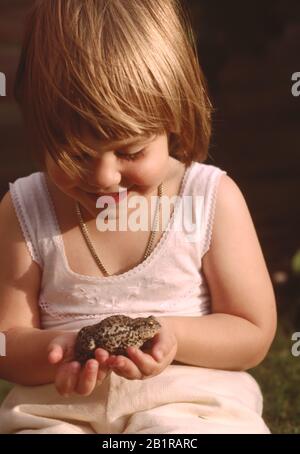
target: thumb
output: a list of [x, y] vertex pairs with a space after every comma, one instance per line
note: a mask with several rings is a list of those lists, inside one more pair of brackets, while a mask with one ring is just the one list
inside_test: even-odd
[[55, 364], [59, 362], [63, 359], [64, 355], [64, 350], [65, 352], [66, 347], [60, 338], [59, 341], [57, 338], [50, 342], [48, 346], [48, 360], [51, 364]]

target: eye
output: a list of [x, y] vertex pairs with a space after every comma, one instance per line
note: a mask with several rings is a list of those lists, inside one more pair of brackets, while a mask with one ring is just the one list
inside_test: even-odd
[[92, 160], [93, 158], [93, 157], [85, 153], [84, 153], [80, 156], [74, 156], [71, 158], [77, 162], [88, 162]]
[[[143, 156], [144, 156], [144, 149], [132, 154], [119, 153], [118, 156], [122, 159], [130, 161], [134, 161], [138, 159]], [[85, 153], [80, 156], [73, 156], [72, 160], [73, 159], [77, 162], [90, 162], [93, 158], [93, 157]]]
[[144, 149], [143, 149], [138, 152], [131, 154], [119, 154], [120, 158], [123, 159], [130, 161], [134, 161], [138, 159], [143, 156], [144, 156]]

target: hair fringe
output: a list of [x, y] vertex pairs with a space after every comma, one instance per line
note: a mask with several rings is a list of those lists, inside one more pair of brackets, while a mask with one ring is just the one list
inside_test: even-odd
[[71, 158], [84, 152], [97, 157], [97, 153], [82, 142], [83, 131], [88, 131], [104, 144], [116, 145], [133, 136], [147, 136], [165, 131], [168, 135], [170, 155], [188, 165], [193, 161], [204, 161], [207, 156], [211, 133], [211, 117], [213, 108], [209, 98], [207, 84], [199, 63], [195, 37], [188, 14], [178, 0], [36, 0], [29, 11], [14, 88], [15, 98], [21, 108], [33, 154], [40, 166], [44, 168], [45, 154], [49, 153], [60, 167], [70, 175], [86, 173], [84, 167]]

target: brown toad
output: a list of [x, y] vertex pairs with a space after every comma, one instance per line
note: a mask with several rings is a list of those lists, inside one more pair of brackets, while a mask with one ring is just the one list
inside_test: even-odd
[[161, 327], [158, 321], [152, 316], [144, 318], [141, 317], [133, 319], [124, 315], [115, 315], [107, 318], [96, 324], [83, 327], [79, 332], [76, 339], [75, 348], [75, 359], [82, 364], [89, 359], [94, 357], [94, 351], [99, 347], [105, 349], [111, 354], [128, 356], [126, 351], [127, 347], [132, 346], [139, 348], [146, 342], [152, 338], [157, 334]]

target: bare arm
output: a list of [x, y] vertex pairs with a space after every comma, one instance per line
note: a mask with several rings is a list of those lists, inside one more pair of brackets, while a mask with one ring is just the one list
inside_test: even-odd
[[16, 327], [5, 332], [6, 336], [6, 357], [0, 358], [0, 374], [3, 379], [22, 385], [39, 385], [53, 383], [57, 372], [58, 364], [53, 365], [48, 362], [48, 346], [52, 340], [62, 333], [58, 331], [44, 331], [36, 328], [24, 327]]
[[[108, 353], [101, 349], [96, 350], [96, 359], [91, 359], [81, 368], [79, 363], [74, 360], [74, 345], [76, 333], [70, 331], [44, 330], [40, 328], [38, 301], [41, 283], [41, 270], [38, 264], [33, 261], [25, 244], [22, 231], [15, 213], [10, 194], [8, 191], [0, 204], [0, 258], [3, 260], [0, 267], [0, 329], [6, 336], [6, 357], [0, 357], [0, 378], [19, 384], [28, 386], [54, 383], [60, 394], [68, 394], [74, 391], [80, 394], [87, 395], [91, 393], [98, 380], [102, 381], [105, 377], [107, 372], [105, 365]], [[98, 368], [101, 362], [102, 368]]]
[[86, 363], [85, 367], [80, 368], [78, 363], [73, 361], [73, 349], [76, 333], [40, 329], [38, 301], [41, 283], [42, 271], [37, 263], [32, 260], [24, 240], [22, 231], [13, 206], [10, 193], [8, 191], [0, 203], [0, 257], [2, 261], [0, 268], [0, 331], [6, 335], [6, 356], [0, 358], [0, 377], [17, 384], [32, 386], [55, 383], [57, 390], [62, 394], [75, 391], [81, 394], [89, 394], [95, 386], [97, 379], [103, 379], [106, 374], [105, 370], [98, 373], [98, 360], [89, 360], [93, 364]]
[[209, 368], [229, 370], [246, 370], [254, 367], [262, 361], [265, 355], [261, 330], [254, 324], [242, 318], [226, 314], [210, 314], [199, 317], [173, 317], [168, 319], [176, 334], [178, 345], [175, 361], [186, 364]]
[[212, 305], [212, 314], [199, 317], [167, 317], [174, 327], [178, 341], [178, 347], [175, 360], [185, 363], [197, 365], [205, 367], [235, 370], [245, 370], [256, 366], [264, 359], [272, 343], [276, 330], [276, 303], [272, 285], [256, 233], [246, 204], [241, 192], [238, 187], [230, 177], [222, 176], [219, 186], [216, 209], [210, 249], [203, 259], [203, 270], [206, 277], [211, 295]]
[[0, 202], [0, 255], [1, 259], [0, 274], [0, 330], [6, 335], [6, 356], [0, 358], [0, 374], [1, 378], [20, 384], [40, 384], [52, 382], [57, 366], [51, 366], [47, 361], [47, 344], [58, 332], [47, 332], [39, 329], [40, 325], [38, 306], [38, 296], [41, 279], [41, 270], [38, 264], [33, 262], [23, 238], [22, 232], [15, 213], [9, 191]]

